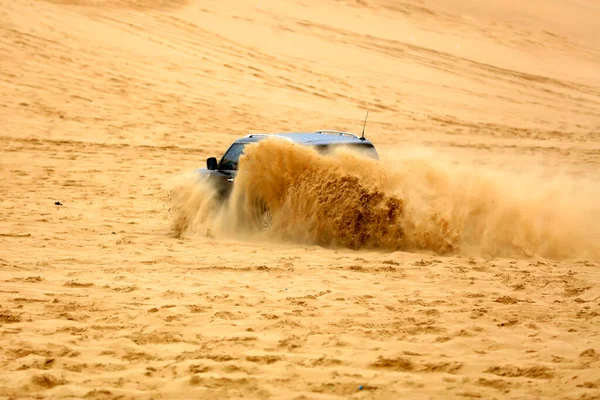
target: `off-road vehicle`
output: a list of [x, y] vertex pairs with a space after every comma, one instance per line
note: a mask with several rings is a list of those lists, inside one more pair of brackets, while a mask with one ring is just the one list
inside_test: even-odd
[[[273, 136], [285, 139], [298, 144], [313, 147], [324, 155], [338, 147], [347, 147], [361, 152], [368, 157], [379, 160], [379, 156], [373, 144], [363, 136], [359, 137], [353, 133], [329, 130], [321, 130], [313, 132], [278, 133], [270, 134], [249, 134], [233, 142], [219, 161], [214, 157], [208, 158], [206, 168], [202, 168], [195, 171], [205, 180], [212, 184], [222, 200], [226, 200], [231, 193], [238, 170], [238, 164], [241, 156], [248, 145]], [[271, 225], [272, 217], [270, 210], [258, 195], [253, 202], [254, 211], [250, 218], [251, 223], [265, 228]]]

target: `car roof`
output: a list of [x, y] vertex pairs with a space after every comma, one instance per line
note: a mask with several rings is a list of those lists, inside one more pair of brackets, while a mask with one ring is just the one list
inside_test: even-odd
[[265, 134], [260, 133], [247, 135], [235, 141], [235, 143], [246, 143], [257, 142], [268, 137], [279, 137], [284, 138], [293, 142], [308, 145], [339, 144], [364, 143], [371, 144], [371, 142], [365, 139], [361, 140], [357, 135], [347, 132], [327, 130], [320, 130], [322, 131], [308, 132], [289, 132]]

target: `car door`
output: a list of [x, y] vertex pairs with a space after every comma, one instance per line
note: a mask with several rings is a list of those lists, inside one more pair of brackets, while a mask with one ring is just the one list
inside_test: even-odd
[[239, 160], [244, 151], [245, 147], [248, 143], [233, 143], [223, 156], [218, 165], [217, 175], [218, 173], [218, 184], [223, 192], [229, 192], [237, 174]]

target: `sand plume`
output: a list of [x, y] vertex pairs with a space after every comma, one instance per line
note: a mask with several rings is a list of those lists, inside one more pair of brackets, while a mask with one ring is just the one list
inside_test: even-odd
[[249, 146], [241, 160], [239, 174], [229, 203], [223, 206], [215, 203], [212, 190], [202, 185], [176, 192], [179, 209], [176, 232], [209, 228], [213, 232], [235, 234], [241, 220], [235, 210], [249, 211], [258, 192], [274, 213], [274, 226], [261, 234], [269, 237], [325, 246], [364, 249], [419, 251], [447, 254], [518, 257], [538, 256], [558, 259], [598, 255], [598, 245], [588, 233], [591, 203], [586, 204], [584, 197], [569, 190], [569, 182], [563, 179], [545, 181], [538, 177], [517, 176], [504, 172], [455, 165], [438, 154], [426, 151], [408, 151], [393, 159], [371, 160], [343, 149], [330, 156], [321, 155], [311, 148], [273, 139]]

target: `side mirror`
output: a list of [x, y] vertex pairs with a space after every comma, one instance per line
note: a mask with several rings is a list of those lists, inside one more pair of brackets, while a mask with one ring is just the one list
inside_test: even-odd
[[215, 157], [211, 157], [207, 159], [207, 169], [210, 170], [217, 170], [218, 166], [217, 160]]

